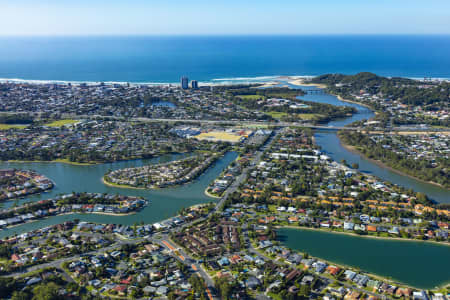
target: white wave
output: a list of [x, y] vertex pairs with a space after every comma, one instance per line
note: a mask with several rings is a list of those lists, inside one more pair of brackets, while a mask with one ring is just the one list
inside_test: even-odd
[[55, 80], [37, 80], [33, 79], [11, 78], [0, 78], [0, 82], [5, 83], [20, 83], [39, 84], [43, 85], [52, 84], [62, 84], [66, 85], [68, 84], [79, 85], [83, 84], [90, 85], [98, 85], [102, 83], [109, 85], [117, 84], [122, 85], [128, 85], [126, 84], [135, 85], [162, 85], [179, 84], [176, 82], [169, 83], [159, 82], [138, 82], [116, 81], [77, 81]]
[[[199, 81], [199, 85], [207, 86], [241, 84], [263, 83], [276, 82], [280, 82], [298, 79], [309, 79], [315, 77], [314, 75], [273, 75], [271, 76], [241, 77], [217, 78], [205, 81]], [[82, 84], [91, 85], [98, 85], [101, 83], [108, 85], [113, 85], [115, 84], [124, 85], [128, 84], [133, 85], [149, 85], [156, 86], [179, 85], [181, 84], [178, 82], [149, 82], [105, 81], [80, 81], [58, 80], [40, 80], [34, 79], [12, 78], [0, 78], [0, 83], [4, 83], [8, 82], [13, 83], [19, 83], [40, 84], [44, 85], [49, 84], [60, 84], [65, 85], [69, 84], [78, 85]], [[435, 81], [450, 81], [450, 78], [425, 77], [428, 80]], [[415, 80], [423, 81], [424, 77], [405, 77]]]
[[213, 81], [246, 81], [271, 80], [279, 78], [284, 76], [278, 75], [273, 75], [271, 76], [266, 76], [248, 77], [237, 77], [221, 78], [217, 78], [210, 80]]

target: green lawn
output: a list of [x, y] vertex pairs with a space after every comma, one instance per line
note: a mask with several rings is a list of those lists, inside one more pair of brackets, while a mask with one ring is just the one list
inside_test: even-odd
[[96, 164], [96, 162], [89, 163], [89, 162], [84, 163], [80, 162], [73, 162], [66, 158], [61, 158], [53, 160], [53, 162], [58, 162], [70, 164], [75, 165], [86, 166]]
[[[295, 116], [303, 120], [311, 120], [316, 119], [321, 117], [323, 116], [319, 114], [309, 113], [305, 113], [303, 114], [292, 114], [292, 116]], [[263, 112], [268, 115], [275, 119], [280, 119], [284, 117], [289, 116], [289, 114], [285, 112], [269, 111], [267, 112]]]
[[304, 114], [297, 114], [298, 117], [304, 120], [311, 120], [315, 118], [319, 118], [323, 116], [319, 114], [310, 113], [306, 113]]
[[78, 120], [64, 119], [62, 120], [56, 120], [52, 122], [44, 124], [45, 126], [54, 127], [61, 127], [65, 125], [74, 124], [79, 122]]
[[275, 119], [279, 119], [288, 115], [288, 113], [283, 112], [271, 111], [267, 111], [269, 112], [265, 112], [265, 114], [269, 115], [273, 118]]
[[0, 124], [0, 130], [5, 130], [12, 129], [16, 128], [14, 129], [22, 129], [27, 127], [28, 125], [11, 124]]
[[276, 208], [277, 210], [277, 206], [275, 205], [270, 204], [269, 206], [268, 204], [268, 208], [269, 212], [277, 213], [275, 212], [277, 212]]

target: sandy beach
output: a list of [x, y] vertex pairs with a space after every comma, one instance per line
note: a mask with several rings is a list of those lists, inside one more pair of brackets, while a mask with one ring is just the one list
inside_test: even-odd
[[288, 78], [291, 79], [287, 82], [290, 84], [300, 86], [314, 86], [320, 88], [324, 88], [328, 87], [324, 84], [321, 84], [311, 83], [306, 80], [302, 78], [292, 79], [294, 78]]
[[273, 81], [271, 82], [266, 82], [262, 85], [255, 87], [253, 88], [270, 88], [280, 84], [282, 83], [277, 81]]

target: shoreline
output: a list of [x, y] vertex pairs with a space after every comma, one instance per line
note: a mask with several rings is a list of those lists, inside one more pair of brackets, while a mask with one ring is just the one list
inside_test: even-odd
[[207, 196], [213, 198], [218, 199], [222, 198], [220, 196], [216, 196], [211, 194], [208, 192], [208, 188], [207, 187], [204, 191], [204, 194]]
[[282, 82], [274, 81], [270, 81], [268, 82], [262, 82], [260, 86], [254, 87], [252, 88], [271, 88], [277, 85], [280, 85], [281, 83]]
[[[444, 288], [450, 286], [450, 282], [443, 283], [442, 285], [439, 285], [432, 288], [418, 288], [404, 283], [400, 280], [393, 278], [389, 278], [379, 274], [375, 274], [367, 271], [364, 271], [358, 267], [340, 263], [324, 259], [307, 253], [311, 257], [325, 261], [325, 262], [354, 270], [358, 270], [363, 273], [367, 274], [372, 277], [379, 280], [409, 288], [414, 289], [420, 290], [421, 289], [426, 290], [437, 291]], [[327, 231], [318, 228], [314, 228], [295, 226], [287, 225], [289, 226], [275, 226], [275, 229], [281, 229], [285, 228], [297, 230], [304, 230], [319, 231], [331, 233], [340, 233], [346, 235], [356, 235], [356, 237], [378, 238], [385, 239], [391, 239], [389, 238], [379, 237], [361, 236], [354, 233]], [[394, 238], [395, 239], [399, 239], [405, 242], [427, 242], [425, 241], [412, 241], [408, 239]], [[299, 250], [293, 250], [303, 253], [306, 253]], [[277, 241], [284, 245], [284, 243], [280, 241], [276, 240]], [[440, 242], [433, 242], [438, 244]]]
[[338, 98], [338, 100], [349, 103], [355, 104], [366, 107], [367, 108], [373, 111], [376, 116], [379, 113], [376, 111], [368, 105], [366, 104], [351, 100], [345, 99], [341, 96], [340, 95], [330, 94]]
[[[71, 212], [46, 217], [47, 218], [59, 216], [65, 215], [80, 214], [96, 214], [101, 215], [120, 216], [124, 216], [136, 214], [139, 211], [135, 211], [126, 213], [115, 213], [97, 212], [82, 212], [74, 211], [76, 212], [71, 211]], [[146, 207], [147, 205], [146, 206], [142, 208], [142, 209]]]
[[328, 86], [324, 85], [326, 84], [312, 83], [305, 82], [305, 79], [299, 79], [289, 78], [288, 76], [288, 83], [293, 85], [300, 86], [312, 86], [324, 89]]
[[28, 194], [19, 196], [19, 197], [10, 198], [6, 198], [2, 200], [0, 200], [0, 204], [7, 202], [9, 202], [21, 200], [27, 200], [28, 197], [33, 196], [39, 195], [45, 193], [47, 193], [53, 190], [55, 186], [55, 185], [52, 181], [53, 184], [52, 188], [51, 188], [33, 193]]
[[381, 161], [375, 159], [369, 158], [357, 149], [355, 146], [349, 145], [343, 142], [338, 136], [341, 145], [347, 150], [354, 154], [356, 154], [373, 163], [382, 168], [384, 168], [388, 170], [398, 174], [418, 181], [436, 186], [450, 191], [449, 189], [442, 185], [435, 182], [429, 181], [424, 180], [413, 176], [393, 168]]
[[0, 162], [13, 163], [61, 163], [78, 166], [90, 166], [102, 164], [104, 163], [86, 163], [72, 162], [68, 160], [64, 159], [57, 159], [55, 160], [48, 161], [32, 160], [12, 160], [0, 161]]
[[356, 233], [352, 232], [340, 231], [329, 230], [320, 228], [307, 227], [290, 225], [285, 225], [287, 226], [276, 226], [274, 227], [278, 229], [287, 228], [304, 230], [321, 231], [319, 232], [332, 233], [341, 234], [355, 237], [360, 238], [379, 239], [384, 240], [388, 240], [408, 242], [413, 242], [427, 244], [427, 243], [439, 245], [444, 246], [450, 246], [450, 242], [442, 242], [426, 240], [418, 240], [410, 238], [392, 237], [384, 237], [369, 235], [370, 234], [364, 235], [360, 235]]
[[[116, 80], [118, 81], [88, 80], [73, 80], [51, 79], [31, 79], [14, 77], [4, 78], [6, 77], [0, 78], [0, 83], [18, 83], [39, 84], [43, 85], [48, 84], [56, 84], [65, 85], [69, 84], [76, 85], [86, 84], [88, 85], [111, 84], [128, 85], [126, 84], [135, 85], [161, 86], [180, 85], [179, 81], [163, 81], [165, 82], [157, 81], [124, 81]], [[208, 86], [215, 86], [227, 84], [234, 84], [231, 82], [260, 83], [264, 83], [268, 81], [274, 81], [280, 79], [293, 81], [304, 80], [316, 77], [318, 75], [282, 75], [276, 74], [274, 75], [267, 75], [248, 77], [240, 76], [232, 77], [226, 77], [199, 80], [199, 83]], [[413, 77], [405, 75], [392, 74], [388, 76], [394, 76], [412, 79], [413, 80], [422, 80], [426, 73], [419, 77]], [[449, 81], [450, 78], [442, 77], [431, 77], [431, 79]]]
[[94, 214], [101, 215], [118, 216], [116, 217], [124, 216], [133, 215], [137, 213], [139, 211], [135, 211], [127, 213], [117, 213], [97, 212], [80, 212], [74, 211], [76, 212], [70, 212], [59, 214], [48, 216], [44, 216], [46, 217], [31, 220], [26, 222], [20, 223], [10, 226], [4, 227], [0, 229], [0, 232], [24, 225], [25, 225], [48, 219], [54, 217], [71, 215], [76, 214], [88, 214], [86, 215]]
[[166, 153], [159, 153], [150, 157], [135, 157], [126, 159], [122, 159], [113, 161], [95, 162], [86, 163], [76, 162], [72, 162], [67, 159], [57, 159], [48, 161], [32, 160], [0, 160], [0, 163], [60, 163], [72, 165], [77, 166], [94, 166], [104, 164], [112, 164], [122, 162], [127, 162], [139, 160], [146, 160], [157, 159], [162, 157], [166, 155], [181, 155], [189, 152], [168, 152]]
[[105, 180], [105, 176], [102, 176], [101, 180], [104, 185], [112, 187], [128, 189], [145, 190], [152, 190], [154, 189], [150, 189], [139, 187], [135, 187], [127, 185], [122, 185], [113, 183], [109, 183], [109, 182]]

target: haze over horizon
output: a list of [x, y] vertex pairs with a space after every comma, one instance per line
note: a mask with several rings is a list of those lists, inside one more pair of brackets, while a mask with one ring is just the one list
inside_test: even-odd
[[256, 1], [240, 1], [234, 0], [213, 2], [204, 0], [181, 1], [177, 0], [157, 1], [132, 0], [125, 2], [100, 0], [94, 1], [80, 0], [75, 2], [64, 0], [18, 0], [13, 2], [0, 0], [0, 36], [79, 35], [226, 35], [245, 34], [254, 35], [267, 34], [271, 35], [284, 34], [290, 35], [313, 34], [450, 34], [450, 1], [442, 0], [419, 1], [415, 0], [386, 0], [372, 1], [348, 0], [339, 1], [331, 0], [324, 0], [319, 3], [301, 0], [286, 0], [281, 3], [266, 0]]

